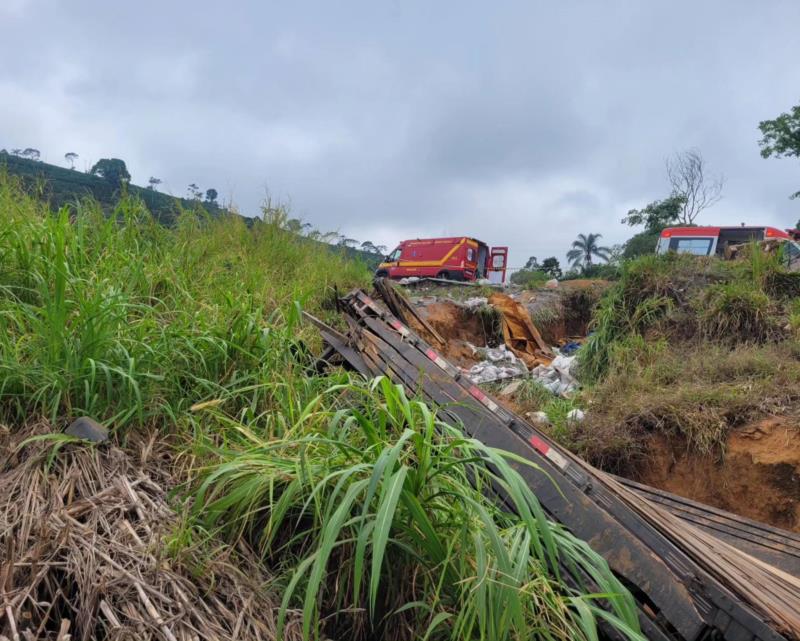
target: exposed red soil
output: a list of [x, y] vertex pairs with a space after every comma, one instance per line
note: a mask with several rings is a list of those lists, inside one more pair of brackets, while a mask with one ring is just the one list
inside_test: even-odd
[[487, 342], [487, 332], [479, 316], [450, 301], [439, 301], [417, 309], [421, 316], [446, 340], [446, 344], [441, 350], [444, 356], [455, 364], [464, 366], [473, 364], [477, 361], [467, 343], [477, 346], [485, 346]]
[[785, 529], [800, 532], [800, 422], [795, 418], [770, 417], [733, 430], [727, 441], [725, 455], [721, 461], [684, 450], [664, 436], [652, 436], [649, 445], [650, 465], [646, 466], [637, 480], [672, 493]]

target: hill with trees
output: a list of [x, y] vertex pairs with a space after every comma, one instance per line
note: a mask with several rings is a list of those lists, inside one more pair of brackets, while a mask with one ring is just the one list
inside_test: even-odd
[[[0, 150], [0, 170], [20, 178], [26, 191], [37, 198], [46, 201], [53, 210], [89, 198], [98, 203], [106, 213], [112, 211], [123, 194], [141, 199], [155, 220], [166, 226], [172, 226], [182, 210], [203, 210], [213, 217], [231, 214], [229, 210], [218, 203], [218, 191], [212, 187], [203, 191], [195, 182], [188, 186], [189, 198], [177, 197], [155, 190], [162, 181], [156, 177], [149, 177], [147, 188], [130, 183], [131, 177], [124, 161], [116, 158], [104, 158], [95, 163], [87, 173], [74, 169], [78, 153], [67, 152], [64, 157], [71, 167], [62, 167], [40, 161], [40, 152], [35, 148], [22, 149]], [[350, 258], [360, 260], [374, 270], [387, 249], [368, 241], [360, 242], [335, 232], [324, 233], [311, 229], [311, 224], [286, 216], [285, 209], [279, 208], [284, 219], [280, 223], [286, 230], [307, 238], [309, 242], [321, 244]], [[261, 210], [266, 217], [272, 215], [273, 206], [267, 202]], [[244, 222], [249, 225], [255, 218], [243, 216]]]
[[[117, 159], [100, 159], [88, 173], [39, 161], [39, 151], [34, 149], [21, 150], [0, 151], [0, 168], [22, 178], [26, 190], [47, 202], [55, 209], [88, 197], [94, 198], [106, 211], [112, 209], [123, 191], [142, 200], [157, 221], [167, 225], [173, 224], [181, 209], [190, 209], [199, 205], [211, 215], [219, 215], [223, 210], [215, 200], [207, 200], [179, 198], [154, 190], [152, 183], [150, 188], [141, 187], [130, 183], [130, 175], [123, 160]], [[74, 166], [77, 155], [70, 151], [64, 158]]]

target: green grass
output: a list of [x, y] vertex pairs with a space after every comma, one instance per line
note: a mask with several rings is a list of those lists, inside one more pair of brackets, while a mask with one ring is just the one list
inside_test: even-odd
[[111, 217], [105, 217], [97, 204], [88, 200], [72, 211], [64, 208], [53, 215], [44, 204], [26, 196], [15, 179], [1, 178], [0, 189], [0, 415], [7, 421], [19, 421], [34, 413], [54, 420], [89, 414], [118, 429], [133, 423], [172, 423], [193, 404], [218, 397], [228, 398], [230, 389], [249, 389], [239, 400], [256, 412], [276, 393], [258, 387], [280, 362], [284, 366], [288, 349], [299, 349], [301, 339], [316, 340], [311, 331], [297, 331], [295, 301], [322, 314], [321, 304], [333, 285], [345, 289], [369, 281], [365, 267], [329, 253], [320, 253], [312, 244], [275, 226], [261, 224], [249, 229], [238, 217], [212, 219], [185, 212], [172, 230], [157, 224], [141, 202], [131, 197], [121, 200]]
[[552, 278], [550, 275], [540, 270], [532, 270], [522, 269], [512, 273], [509, 279], [511, 283], [525, 289], [535, 289], [543, 286], [546, 282]]
[[[19, 178], [28, 191], [49, 202], [50, 206], [55, 209], [68, 205], [88, 197], [94, 199], [107, 210], [114, 209], [120, 195], [115, 187], [108, 181], [98, 176], [39, 161], [22, 158], [9, 154], [0, 154], [0, 169]], [[131, 184], [127, 189], [128, 194], [142, 200], [155, 219], [164, 224], [172, 226], [182, 210], [199, 207], [209, 214], [218, 215], [227, 213], [214, 203], [193, 201]]]
[[[595, 639], [597, 618], [606, 619], [630, 638], [640, 638], [633, 602], [600, 557], [558, 525], [548, 522], [537, 500], [513, 466], [533, 464], [488, 448], [440, 420], [425, 404], [409, 399], [385, 378], [369, 384], [355, 382], [332, 387], [315, 398], [280, 439], [264, 439], [250, 426], [240, 426], [242, 445], [219, 451], [219, 461], [207, 468], [196, 497], [195, 512], [205, 528], [224, 533], [232, 542], [244, 535], [268, 559], [289, 566], [280, 620], [291, 606], [303, 609], [305, 638], [318, 638], [323, 632], [336, 638], [481, 639]], [[580, 568], [579, 575], [592, 576], [599, 594], [587, 597], [588, 585], [571, 590], [560, 583], [562, 567]], [[494, 486], [503, 488], [514, 511], [506, 511], [492, 498]], [[350, 400], [336, 411], [325, 398], [344, 395]], [[320, 626], [320, 612], [330, 613], [325, 626]], [[600, 598], [610, 605], [611, 612], [599, 609]]]
[[[537, 501], [512, 467], [525, 464], [486, 448], [438, 420], [434, 412], [382, 380], [367, 383], [342, 372], [310, 376], [311, 355], [319, 341], [316, 330], [300, 322], [301, 307], [337, 323], [331, 293], [370, 282], [367, 268], [271, 223], [246, 224], [238, 217], [212, 217], [184, 210], [169, 229], [157, 223], [140, 199], [128, 195], [109, 212], [90, 199], [54, 212], [26, 193], [18, 179], [0, 174], [0, 420], [13, 428], [43, 416], [59, 426], [84, 413], [104, 422], [121, 444], [132, 430], [156, 430], [175, 447], [168, 471], [184, 473], [181, 497], [194, 496], [194, 518], [165, 541], [165, 552], [174, 555], [208, 536], [238, 542], [242, 537], [257, 547], [285, 594], [282, 612], [301, 609], [308, 638], [378, 639], [385, 630], [398, 639], [596, 639], [597, 620], [607, 620], [631, 638], [640, 639], [631, 597], [590, 549], [544, 517]], [[565, 587], [559, 561], [582, 569], [594, 586]], [[483, 493], [491, 482], [503, 488], [516, 510], [507, 512]]]
[[773, 412], [782, 413], [800, 401], [795, 391], [800, 383], [797, 340], [800, 315], [794, 293], [798, 277], [782, 267], [780, 256], [765, 254], [757, 244], [746, 248], [742, 260], [728, 261], [684, 255], [648, 256], [626, 263], [620, 280], [601, 301], [592, 324], [594, 332], [579, 353], [581, 377], [588, 384], [580, 399], [589, 409], [587, 422], [568, 442], [575, 451], [604, 468], [629, 473], [642, 462], [649, 435], [662, 434], [702, 455], [723, 456], [725, 440], [732, 429]]
[[581, 371], [585, 381], [598, 381], [614, 365], [613, 357], [631, 336], [663, 336], [675, 342], [702, 341], [719, 341], [734, 345], [742, 343], [782, 339], [785, 335], [782, 330], [790, 311], [793, 291], [800, 277], [783, 269], [779, 256], [766, 255], [756, 245], [749, 247], [746, 260], [724, 261], [719, 259], [676, 254], [645, 256], [624, 264], [620, 280], [601, 299], [591, 326], [593, 333], [581, 355]]
[[574, 409], [583, 409], [582, 402], [578, 396], [571, 398], [562, 398], [555, 395], [537, 381], [532, 379], [522, 379], [520, 385], [514, 393], [513, 398], [516, 407], [521, 414], [540, 411], [546, 414], [550, 424], [539, 427], [567, 448], [574, 449], [575, 432], [581, 426], [567, 419], [568, 413]]

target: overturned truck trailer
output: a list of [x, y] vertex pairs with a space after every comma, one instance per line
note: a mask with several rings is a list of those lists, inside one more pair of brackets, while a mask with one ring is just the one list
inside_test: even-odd
[[[545, 511], [600, 553], [637, 599], [643, 632], [652, 640], [800, 641], [800, 579], [790, 573], [797, 571], [800, 554], [800, 538], [752, 523], [739, 523], [737, 518], [645, 487], [621, 481], [593, 467], [561, 447], [523, 419], [497, 404], [410, 328], [359, 289], [338, 301], [350, 329], [345, 335], [308, 316], [319, 328], [327, 347], [322, 359], [332, 362], [338, 361], [368, 377], [384, 375], [440, 407], [440, 413], [461, 425], [469, 435], [489, 445], [533, 460], [541, 469], [519, 465], [518, 470], [536, 494]], [[498, 500], [503, 500], [502, 491], [497, 491]]]

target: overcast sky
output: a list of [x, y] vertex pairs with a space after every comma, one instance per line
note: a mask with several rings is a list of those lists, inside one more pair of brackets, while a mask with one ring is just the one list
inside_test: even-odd
[[294, 214], [319, 228], [393, 247], [402, 238], [465, 234], [511, 248], [511, 265], [521, 265], [529, 255], [562, 257], [578, 232], [602, 232], [606, 245], [622, 242], [632, 233], [619, 222], [627, 210], [668, 195], [663, 159], [684, 148], [699, 147], [712, 169], [727, 176], [724, 199], [697, 222], [791, 225], [800, 217], [800, 201], [787, 198], [800, 187], [800, 162], [759, 157], [757, 122], [777, 115], [800, 101], [800, 1], [629, 2], [381, 2], [152, 1], [0, 0], [0, 147], [35, 147], [48, 162], [64, 164], [63, 153], [75, 151], [82, 170], [103, 156], [124, 158], [136, 184], [145, 184], [151, 175], [162, 179], [164, 190], [183, 196], [189, 183], [215, 188], [247, 215], [255, 215], [267, 189], [276, 198], [290, 200]]

